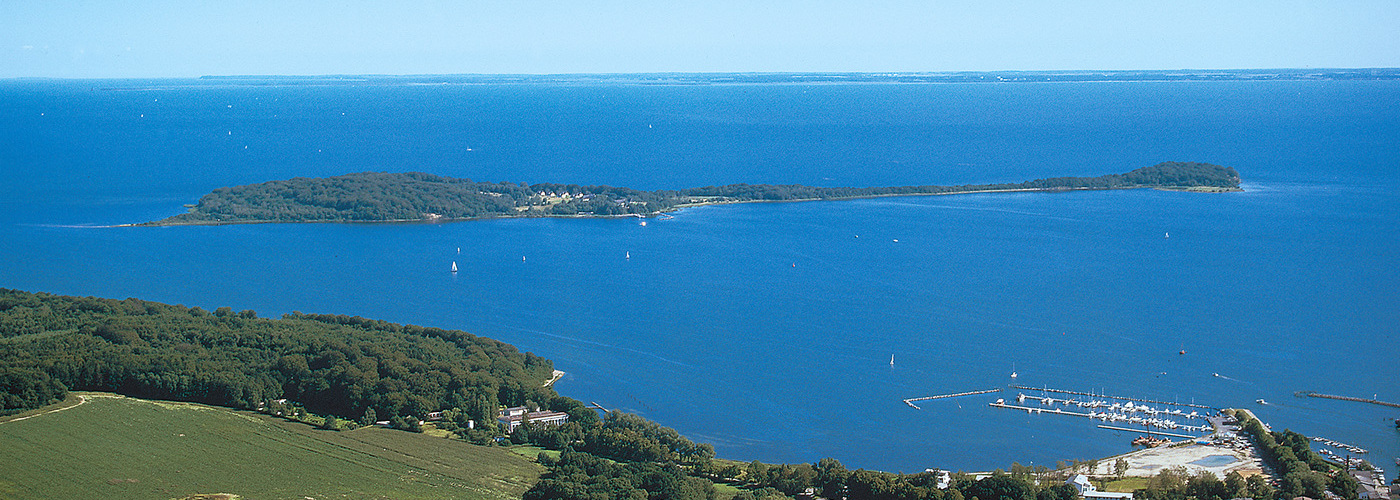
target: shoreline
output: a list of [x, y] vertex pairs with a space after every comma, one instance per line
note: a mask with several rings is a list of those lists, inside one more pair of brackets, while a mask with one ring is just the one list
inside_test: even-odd
[[1205, 188], [1197, 186], [1132, 186], [1125, 187], [1023, 188], [974, 190], [931, 193], [910, 193], [821, 198], [808, 198], [781, 200], [727, 200], [680, 204], [661, 210], [644, 214], [635, 213], [611, 215], [581, 214], [532, 214], [516, 215], [506, 214], [471, 217], [444, 217], [409, 219], [359, 220], [248, 220], [226, 221], [170, 222], [155, 221], [94, 227], [120, 228], [139, 227], [211, 226], [246, 224], [430, 224], [500, 219], [555, 218], [564, 219], [578, 218], [597, 219], [634, 218], [651, 218], [693, 207], [755, 203], [791, 203], [821, 201], [841, 201], [901, 197], [958, 195], [969, 194], [1043, 192], [1050, 193], [1077, 191], [1096, 191], [1150, 189], [1162, 191], [1201, 193], [1220, 193], [1243, 192], [1243, 188]]

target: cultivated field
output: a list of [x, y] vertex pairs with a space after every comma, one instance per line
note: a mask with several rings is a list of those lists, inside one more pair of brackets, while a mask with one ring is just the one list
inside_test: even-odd
[[229, 493], [248, 499], [484, 499], [517, 498], [537, 480], [542, 468], [507, 449], [482, 447], [442, 438], [376, 428], [341, 432], [325, 431], [256, 414], [192, 404], [158, 402], [103, 394], [79, 393], [85, 402], [74, 407], [74, 395], [61, 411], [39, 413], [28, 419], [0, 419], [0, 499], [87, 498], [178, 499], [200, 494]]

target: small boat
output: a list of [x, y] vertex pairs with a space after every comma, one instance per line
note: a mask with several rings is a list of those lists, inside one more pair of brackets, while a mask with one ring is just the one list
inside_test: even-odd
[[458, 268], [454, 260], [451, 265], [451, 271], [452, 273], [456, 273], [458, 272]]
[[894, 354], [891, 355], [890, 364], [892, 366], [894, 366], [895, 362], [894, 361]]
[[1169, 233], [1164, 233], [1164, 239], [1165, 239], [1169, 238]]
[[1017, 378], [1017, 372], [1013, 371], [1010, 376], [1013, 379]]
[[1265, 405], [1269, 404], [1265, 400], [1261, 398], [1262, 399], [1257, 399], [1256, 402], [1257, 403], [1261, 405]]
[[625, 252], [625, 257], [626, 259], [630, 259], [630, 251], [626, 251], [628, 252]]

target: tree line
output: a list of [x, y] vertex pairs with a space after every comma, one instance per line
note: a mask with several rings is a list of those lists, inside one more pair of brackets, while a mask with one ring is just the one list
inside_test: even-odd
[[1012, 190], [1114, 189], [1144, 187], [1201, 187], [1238, 188], [1240, 178], [1233, 168], [1194, 162], [1166, 162], [1125, 173], [1090, 177], [1060, 177], [1013, 183], [950, 186], [846, 187], [819, 187], [799, 185], [736, 184], [675, 190], [641, 191], [623, 187], [546, 183], [537, 184], [480, 182], [416, 172], [404, 173], [366, 172], [326, 178], [302, 178], [220, 188], [200, 198], [189, 212], [147, 224], [165, 224], [270, 221], [286, 222], [423, 220], [438, 217], [453, 219], [514, 216], [655, 214], [678, 206], [706, 202], [784, 201]]
[[1321, 456], [1312, 450], [1310, 440], [1301, 434], [1288, 430], [1274, 432], [1268, 429], [1259, 421], [1243, 411], [1237, 411], [1236, 418], [1241, 422], [1243, 431], [1251, 438], [1266, 464], [1281, 475], [1278, 488], [1281, 498], [1291, 498], [1306, 496], [1312, 498], [1323, 498], [1326, 492], [1332, 492], [1346, 500], [1355, 500], [1358, 496], [1356, 480], [1346, 470], [1329, 465]]
[[1075, 489], [1059, 480], [1037, 483], [1025, 469], [1008, 474], [999, 470], [989, 477], [978, 480], [959, 473], [947, 489], [939, 489], [937, 473], [900, 474], [863, 470], [848, 470], [836, 459], [827, 458], [813, 464], [767, 464], [755, 461], [747, 464], [716, 460], [711, 445], [693, 443], [672, 430], [634, 415], [613, 411], [601, 420], [576, 419], [562, 425], [521, 425], [511, 437], [512, 442], [562, 451], [557, 460], [542, 452], [538, 460], [549, 470], [525, 496], [526, 500], [642, 499], [667, 500], [715, 498], [715, 482], [739, 486], [737, 500], [788, 499], [810, 490], [825, 497], [865, 500], [1074, 500], [1077, 496]]

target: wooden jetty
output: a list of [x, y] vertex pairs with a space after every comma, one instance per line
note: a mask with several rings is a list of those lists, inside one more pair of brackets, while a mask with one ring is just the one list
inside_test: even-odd
[[1189, 403], [1170, 402], [1147, 399], [1108, 395], [1066, 390], [1045, 388], [1046, 387], [1033, 387], [1011, 384], [1010, 387], [1025, 390], [1078, 395], [1139, 402], [1157, 404], [1181, 406], [1219, 411], [1219, 409], [1211, 406]]
[[913, 403], [916, 401], [925, 401], [975, 395], [986, 394], [1000, 391], [1000, 388], [994, 388], [985, 390], [971, 391], [949, 394], [904, 399], [903, 402], [907, 405], [916, 409], [922, 409]]
[[591, 401], [589, 407], [592, 408], [603, 411], [604, 413], [608, 413], [610, 411], [595, 401]]
[[1369, 399], [1345, 396], [1326, 394], [1308, 391], [1297, 393], [1301, 396], [1349, 401], [1367, 403], [1397, 408], [1400, 408], [1400, 404], [1373, 399]]

